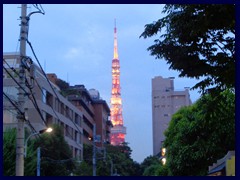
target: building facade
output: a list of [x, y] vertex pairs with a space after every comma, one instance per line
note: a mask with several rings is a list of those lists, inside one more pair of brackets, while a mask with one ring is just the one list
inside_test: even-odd
[[77, 85], [73, 86], [70, 86], [69, 89], [73, 92], [69, 95], [67, 95], [67, 99], [83, 113], [83, 121], [82, 125], [83, 131], [83, 143], [91, 145], [92, 144], [93, 134], [93, 125], [96, 123], [94, 117], [94, 109], [91, 96], [90, 95], [88, 91], [85, 87], [84, 85]]
[[104, 143], [109, 143], [110, 141], [110, 130], [112, 126], [111, 122], [109, 120], [110, 115], [110, 111], [109, 107], [106, 102], [106, 101], [101, 99], [98, 91], [94, 89], [87, 90], [84, 85], [76, 85], [74, 86], [70, 86], [69, 88], [71, 95], [67, 95], [68, 100], [76, 106], [83, 114], [83, 121], [82, 125], [83, 131], [83, 143], [86, 144], [92, 145], [93, 143], [94, 136], [93, 129], [94, 123], [96, 126], [96, 136], [97, 134], [99, 138], [100, 136], [99, 142], [96, 143], [97, 146], [102, 147], [104, 146]]
[[[49, 83], [39, 67], [35, 64], [32, 64], [29, 73], [26, 69], [26, 86], [25, 90], [29, 93], [29, 96], [25, 98], [24, 108], [26, 121], [25, 126], [28, 127], [27, 121], [36, 131], [39, 131], [54, 124], [59, 124], [64, 130], [64, 137], [67, 142], [71, 148], [73, 157], [81, 160], [83, 153], [83, 143], [82, 139], [83, 129], [82, 130], [83, 113], [59, 93], [59, 89], [54, 83], [50, 82], [52, 86], [52, 88]], [[16, 127], [17, 120], [16, 115], [16, 108], [14, 108], [7, 97], [9, 97], [12, 102], [16, 103], [18, 98], [18, 89], [19, 85], [12, 79], [18, 80], [18, 76], [17, 72], [19, 67], [20, 58], [19, 54], [9, 53], [3, 53], [3, 91], [6, 95], [3, 100], [3, 123], [4, 129], [8, 127]], [[34, 106], [31, 100], [35, 101], [39, 109], [37, 110], [36, 106]], [[14, 68], [16, 72], [13, 71]]]
[[98, 147], [104, 147], [105, 144], [110, 144], [110, 136], [112, 125], [111, 121], [110, 120], [110, 110], [108, 105], [105, 100], [102, 100], [98, 91], [94, 89], [90, 89], [89, 92], [92, 98], [94, 110], [95, 110], [95, 114], [94, 118], [96, 123], [96, 134], [99, 138], [99, 142], [95, 142]]
[[190, 99], [189, 90], [188, 88], [185, 88], [185, 90], [179, 91], [175, 91], [174, 88], [174, 78], [172, 77], [168, 78], [164, 78], [160, 76], [158, 76], [152, 79], [152, 121], [153, 143], [153, 155], [157, 155], [161, 152], [162, 144], [165, 140], [164, 131], [167, 129], [172, 116], [180, 108], [184, 106], [188, 106], [192, 103]]

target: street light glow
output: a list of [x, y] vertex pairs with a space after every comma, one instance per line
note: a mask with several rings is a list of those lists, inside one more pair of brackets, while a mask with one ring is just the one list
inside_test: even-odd
[[166, 158], [164, 157], [163, 159], [162, 157], [162, 162], [164, 166], [166, 163]]
[[53, 129], [51, 128], [47, 128], [46, 132], [50, 133], [50, 131], [51, 133]]
[[166, 148], [162, 148], [162, 156], [165, 156], [166, 152]]

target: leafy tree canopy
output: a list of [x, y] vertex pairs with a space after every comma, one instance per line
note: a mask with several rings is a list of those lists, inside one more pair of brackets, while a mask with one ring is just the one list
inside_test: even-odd
[[[8, 128], [10, 129], [6, 129], [3, 134], [3, 170], [4, 176], [15, 176], [16, 155], [16, 129], [14, 128]], [[34, 141], [30, 140], [28, 141], [27, 150], [27, 156], [25, 157], [24, 168], [24, 175], [27, 176], [35, 176], [36, 174], [37, 157], [36, 153], [36, 149], [34, 149]], [[25, 130], [25, 138], [29, 136], [31, 134], [30, 133], [26, 128]]]
[[208, 167], [224, 156], [229, 150], [235, 150], [235, 95], [231, 91], [227, 90], [216, 96], [212, 96], [208, 94], [199, 99], [196, 103], [191, 106], [182, 108], [175, 114], [173, 116], [168, 128], [165, 132], [166, 138], [164, 144], [167, 150], [167, 164], [171, 175], [207, 175]]
[[52, 126], [53, 130], [50, 134], [46, 133], [41, 135], [41, 138], [36, 140], [38, 141], [35, 144], [35, 148], [40, 147], [41, 149], [41, 176], [66, 176], [70, 175], [73, 171], [75, 167], [74, 161], [72, 157], [72, 152], [69, 146], [65, 140], [63, 134], [63, 130], [60, 126], [56, 124]]
[[[128, 143], [124, 143], [118, 146], [115, 146], [108, 144], [105, 145], [105, 151], [104, 153], [104, 149], [97, 149], [96, 157], [97, 167], [97, 176], [108, 176], [116, 174], [118, 174], [122, 176], [134, 176], [141, 175], [140, 169], [140, 165], [136, 162], [132, 160], [131, 155], [132, 150], [131, 149], [128, 145]], [[92, 145], [88, 145], [84, 144], [83, 155], [84, 159], [83, 161], [76, 170], [75, 173], [76, 175], [87, 176], [92, 176], [92, 151], [93, 153]]]
[[153, 45], [148, 48], [152, 55], [159, 59], [164, 58], [170, 66], [169, 68], [180, 72], [179, 77], [202, 78], [193, 88], [194, 89], [199, 88], [203, 92], [210, 87], [216, 90], [221, 90], [234, 87], [235, 83], [235, 6], [231, 4], [166, 4], [162, 13], [168, 14], [166, 16], [153, 23], [145, 25], [145, 30], [139, 37], [148, 38], [161, 33], [158, 39], [155, 40]]

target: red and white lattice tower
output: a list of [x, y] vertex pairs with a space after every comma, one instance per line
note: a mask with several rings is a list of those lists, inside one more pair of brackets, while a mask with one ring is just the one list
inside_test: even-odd
[[114, 36], [114, 54], [112, 62], [112, 83], [111, 102], [111, 121], [113, 125], [113, 127], [111, 129], [111, 144], [114, 145], [119, 145], [125, 141], [126, 127], [123, 126], [122, 106], [122, 102], [120, 89], [120, 65], [118, 57], [117, 35], [116, 21], [115, 19]]

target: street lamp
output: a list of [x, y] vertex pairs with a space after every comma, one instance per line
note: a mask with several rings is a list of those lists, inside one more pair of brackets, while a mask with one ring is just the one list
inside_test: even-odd
[[30, 137], [29, 135], [24, 144], [24, 156], [26, 159], [27, 153], [27, 144], [29, 139], [33, 136], [44, 133], [44, 132], [48, 132], [48, 133], [52, 132], [53, 129], [51, 128], [46, 128], [48, 129], [39, 130], [41, 131], [30, 134]]
[[166, 148], [162, 148], [161, 153], [162, 159], [161, 160], [163, 165], [167, 164], [166, 163]]
[[162, 159], [162, 164], [165, 165], [166, 163], [166, 158], [164, 156]]
[[[51, 128], [46, 128], [48, 129], [39, 130], [41, 131], [30, 134], [26, 140], [24, 146], [24, 155], [25, 159], [27, 155], [27, 144], [29, 139], [33, 136], [44, 133], [45, 132], [49, 133], [52, 132], [53, 129]], [[37, 150], [37, 176], [40, 176], [40, 147], [38, 147]]]

